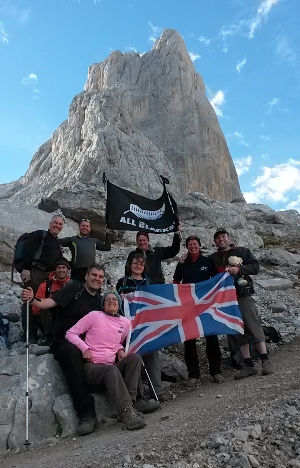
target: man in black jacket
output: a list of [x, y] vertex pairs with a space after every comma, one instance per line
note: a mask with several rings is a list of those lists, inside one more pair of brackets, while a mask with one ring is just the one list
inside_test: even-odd
[[[46, 281], [49, 277], [50, 273], [54, 270], [56, 260], [61, 257], [61, 249], [58, 240], [58, 234], [62, 231], [64, 223], [64, 219], [62, 215], [54, 215], [50, 222], [48, 231], [39, 230], [32, 233], [24, 247], [23, 269], [21, 273], [21, 278], [24, 283], [32, 288], [35, 293], [42, 282]], [[29, 324], [29, 343], [36, 343], [37, 339], [37, 327], [33, 319], [31, 308], [30, 307]], [[26, 305], [24, 304], [22, 308], [22, 324], [24, 335], [26, 332]]]
[[[251, 358], [249, 344], [255, 344], [262, 361], [262, 375], [273, 374], [272, 366], [268, 359], [264, 333], [258, 317], [256, 305], [254, 299], [250, 296], [254, 295], [253, 282], [249, 275], [256, 275], [259, 271], [259, 265], [257, 261], [250, 250], [244, 247], [237, 247], [230, 243], [229, 234], [226, 229], [219, 229], [214, 235], [214, 241], [218, 249], [217, 252], [213, 253], [210, 257], [214, 264], [215, 274], [219, 273], [223, 271], [227, 271], [233, 276], [243, 276], [247, 280], [247, 284], [241, 287], [236, 284], [238, 304], [241, 312], [244, 323], [244, 335], [230, 335], [228, 338], [230, 348], [235, 350], [240, 349], [245, 364], [243, 368], [235, 374], [235, 379], [238, 380], [254, 375], [258, 373]], [[228, 266], [228, 257], [235, 256], [242, 258], [243, 262], [240, 266]]]
[[[165, 282], [164, 280], [161, 263], [162, 261], [173, 257], [178, 254], [180, 249], [181, 231], [180, 225], [179, 224], [178, 231], [174, 233], [173, 241], [171, 246], [163, 247], [151, 247], [149, 243], [149, 236], [148, 232], [141, 231], [137, 233], [136, 238], [137, 244], [137, 248], [129, 253], [126, 263], [126, 266], [130, 260], [136, 252], [143, 253], [146, 260], [148, 275], [153, 284], [162, 284]], [[127, 277], [130, 273], [125, 267], [125, 274]]]
[[[149, 236], [148, 232], [139, 231], [136, 236], [137, 244], [137, 248], [129, 253], [126, 263], [125, 272], [125, 276], [129, 276], [131, 273], [128, 267], [130, 264], [133, 257], [136, 253], [142, 253], [146, 261], [148, 277], [153, 284], [162, 284], [165, 282], [162, 270], [161, 261], [171, 258], [177, 255], [180, 249], [181, 231], [181, 225], [178, 226], [178, 231], [174, 233], [172, 245], [167, 247], [156, 247], [152, 248], [149, 244]], [[163, 389], [161, 379], [161, 374], [158, 351], [154, 351], [143, 356], [144, 363], [157, 395], [158, 399], [162, 402], [168, 399]]]

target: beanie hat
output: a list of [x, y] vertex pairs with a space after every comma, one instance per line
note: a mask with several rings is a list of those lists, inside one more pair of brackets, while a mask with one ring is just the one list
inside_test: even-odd
[[214, 235], [214, 239], [220, 234], [227, 234], [229, 237], [229, 235], [228, 231], [224, 228], [221, 228], [217, 229], [217, 230]]
[[201, 246], [201, 242], [199, 237], [195, 235], [190, 235], [186, 240], [186, 249], [188, 246], [188, 242], [192, 240], [196, 240], [199, 244], [200, 248]]
[[142, 235], [146, 237], [148, 240], [149, 242], [149, 233], [144, 231], [139, 231], [136, 236], [136, 239], [138, 239], [138, 237]]
[[119, 310], [122, 308], [122, 300], [120, 296], [117, 292], [118, 291], [110, 290], [106, 292], [102, 295], [101, 302], [101, 308], [103, 309], [105, 299], [108, 294], [112, 294], [115, 295], [118, 301], [119, 307], [118, 311]]
[[61, 257], [57, 259], [54, 266], [54, 270], [58, 267], [56, 266], [62, 265], [66, 266], [69, 270], [70, 269], [70, 265], [67, 259], [63, 257]]

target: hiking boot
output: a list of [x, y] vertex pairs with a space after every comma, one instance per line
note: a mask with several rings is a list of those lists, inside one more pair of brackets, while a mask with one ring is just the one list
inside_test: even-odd
[[166, 393], [162, 393], [162, 394], [157, 395], [158, 401], [161, 402], [165, 402], [169, 400], [169, 398]]
[[194, 378], [189, 378], [189, 379], [183, 382], [183, 385], [189, 388], [194, 388], [195, 386], [201, 384], [200, 379]]
[[255, 367], [245, 366], [239, 371], [240, 372], [235, 373], [234, 378], [236, 380], [240, 380], [257, 374], [258, 372], [256, 368]]
[[88, 415], [90, 416], [86, 416], [81, 419], [80, 418], [79, 425], [77, 431], [78, 436], [83, 436], [91, 433], [94, 432], [94, 431], [98, 424], [98, 420], [97, 420], [96, 416], [94, 416]]
[[272, 365], [268, 360], [264, 360], [262, 363], [262, 375], [269, 375], [274, 373]]
[[42, 338], [38, 343], [39, 346], [45, 346], [50, 347], [52, 343], [52, 342], [51, 338], [45, 337], [46, 338]]
[[144, 419], [140, 417], [132, 406], [127, 406], [124, 410], [122, 414], [122, 425], [123, 429], [126, 429], [131, 431], [140, 429], [146, 426], [146, 423]]
[[213, 377], [213, 381], [216, 383], [220, 384], [225, 382], [225, 381], [224, 377], [220, 374], [215, 374]]
[[159, 401], [156, 401], [152, 399], [148, 400], [147, 400], [139, 399], [141, 400], [137, 400], [133, 405], [133, 408], [137, 411], [142, 413], [145, 414], [153, 412], [159, 409], [160, 408], [160, 404]]

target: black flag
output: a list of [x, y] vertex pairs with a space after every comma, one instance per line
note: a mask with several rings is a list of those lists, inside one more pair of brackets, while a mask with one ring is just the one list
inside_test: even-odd
[[136, 231], [145, 231], [159, 234], [177, 231], [179, 222], [177, 215], [177, 204], [165, 188], [165, 183], [163, 193], [159, 199], [155, 200], [149, 199], [116, 186], [108, 181], [107, 182], [106, 224], [109, 229]]

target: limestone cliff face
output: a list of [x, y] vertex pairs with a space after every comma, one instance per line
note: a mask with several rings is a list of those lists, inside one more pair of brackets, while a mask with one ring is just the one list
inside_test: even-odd
[[104, 62], [90, 66], [84, 91], [75, 97], [71, 104], [68, 119], [54, 133], [51, 140], [42, 145], [34, 156], [24, 177], [13, 183], [0, 186], [0, 198], [19, 198], [35, 205], [60, 189], [77, 187], [86, 192], [86, 197], [91, 186], [103, 192], [102, 175], [104, 171], [111, 182], [128, 189], [153, 198], [161, 193], [162, 188], [159, 178], [160, 173], [170, 179], [170, 189], [175, 196], [182, 197], [192, 191], [201, 192], [214, 199], [223, 201], [244, 200], [241, 193], [236, 172], [222, 132], [214, 111], [206, 97], [202, 77], [196, 73], [180, 34], [173, 30], [165, 30], [149, 52], [141, 56], [137, 53], [113, 52]]

